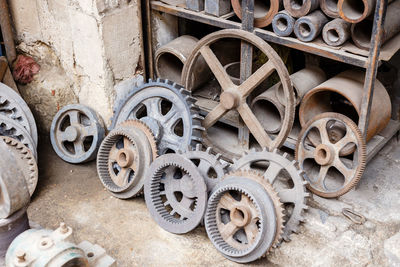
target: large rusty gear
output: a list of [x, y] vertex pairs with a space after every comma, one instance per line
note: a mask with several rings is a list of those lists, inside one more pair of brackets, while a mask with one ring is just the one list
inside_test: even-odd
[[[193, 84], [196, 73], [196, 64], [199, 58], [203, 58], [218, 82], [221, 88], [221, 93], [219, 96], [219, 101], [214, 101], [215, 105], [204, 119], [202, 124], [205, 129], [203, 137], [204, 141], [208, 146], [212, 146], [217, 153], [221, 153], [224, 157], [231, 159], [240, 155], [235, 147], [241, 147], [242, 151], [248, 149], [242, 146], [241, 138], [236, 138], [236, 144], [227, 145], [223, 138], [211, 138], [211, 131], [218, 131], [212, 127], [229, 112], [234, 114], [238, 121], [239, 128], [240, 120], [243, 120], [244, 125], [254, 137], [260, 147], [267, 147], [271, 150], [282, 146], [289, 134], [293, 125], [295, 113], [295, 96], [288, 72], [281, 58], [270, 45], [260, 38], [252, 33], [243, 30], [233, 29], [225, 29], [210, 34], [201, 39], [186, 62], [182, 74], [182, 83], [186, 89], [194, 92], [196, 89]], [[277, 73], [282, 84], [285, 96], [285, 111], [281, 129], [277, 135], [273, 138], [267, 134], [262, 124], [248, 105], [248, 98], [258, 91], [257, 87], [269, 77], [273, 72]], [[232, 80], [213, 50], [213, 45], [223, 39], [238, 40], [244, 44], [248, 44], [262, 53], [268, 60], [257, 69], [240, 85], [236, 85]]]
[[145, 201], [150, 214], [160, 227], [169, 232], [179, 234], [186, 233], [197, 227], [203, 218], [206, 207], [207, 199], [207, 187], [200, 172], [194, 163], [180, 154], [166, 154], [157, 158], [146, 172], [146, 180], [144, 188]]
[[126, 125], [124, 126], [119, 126], [110, 132], [101, 144], [99, 150], [97, 158], [97, 169], [100, 180], [113, 196], [123, 199], [134, 197], [142, 194], [145, 178], [145, 171], [150, 165], [153, 160], [152, 148], [148, 139], [144, 132], [133, 126]]
[[111, 128], [115, 127], [120, 123], [128, 119], [139, 119], [147, 124], [156, 138], [158, 151], [160, 155], [170, 152], [186, 151], [197, 144], [202, 142], [202, 132], [204, 129], [201, 125], [203, 118], [199, 114], [199, 110], [195, 104], [195, 99], [191, 97], [191, 93], [179, 85], [167, 80], [159, 79], [155, 81], [151, 81], [133, 89], [124, 102], [118, 107], [117, 111], [114, 115]]
[[210, 196], [207, 209], [205, 216], [205, 225], [208, 236], [218, 251], [219, 251], [227, 258], [235, 262], [244, 263], [250, 262], [264, 256], [272, 246], [276, 236], [277, 224], [274, 202], [265, 189], [257, 182], [240, 176], [228, 175], [225, 179], [218, 184], [213, 190]]
[[197, 144], [196, 149], [187, 151], [183, 155], [194, 163], [198, 168], [204, 179], [207, 186], [207, 191], [210, 192], [213, 188], [223, 177], [228, 171], [229, 163], [225, 162], [224, 163], [220, 161], [221, 156], [220, 154], [214, 155], [211, 147], [208, 147], [204, 152], [202, 144]]
[[249, 170], [253, 168], [259, 169], [262, 173], [263, 177], [270, 183], [278, 194], [280, 200], [285, 206], [286, 213], [285, 220], [286, 221], [283, 235], [282, 236], [285, 241], [290, 241], [290, 233], [298, 231], [299, 224], [304, 221], [303, 212], [309, 207], [306, 205], [309, 194], [306, 189], [306, 185], [307, 183], [304, 178], [305, 173], [300, 169], [297, 161], [291, 161], [287, 153], [280, 154], [277, 149], [271, 152], [264, 148], [262, 151], [251, 150], [250, 152], [245, 152], [241, 158], [234, 160], [234, 164], [232, 166], [232, 170]]
[[[301, 167], [305, 170], [308, 183], [307, 188], [318, 196], [329, 198], [334, 198], [343, 195], [353, 188], [360, 181], [366, 165], [366, 145], [360, 130], [352, 120], [342, 114], [329, 112], [318, 115], [308, 122], [303, 128], [299, 135], [295, 152], [295, 156]], [[330, 124], [339, 124], [344, 131], [343, 136], [333, 142], [328, 133]], [[354, 151], [352, 155], [344, 157], [341, 153], [343, 149], [349, 147], [349, 143], [354, 147]], [[309, 133], [320, 136], [314, 140], [321, 140], [313, 146], [307, 142]], [[331, 173], [331, 169], [337, 170]]]
[[14, 157], [17, 159], [17, 163], [24, 175], [29, 192], [31, 197], [34, 192], [38, 182], [38, 167], [32, 151], [20, 142], [17, 140], [7, 136], [0, 136], [0, 137], [11, 149], [14, 153]]
[[232, 172], [225, 176], [224, 179], [234, 176], [237, 177], [241, 177], [255, 181], [262, 185], [272, 200], [274, 204], [276, 216], [276, 233], [275, 238], [271, 246], [271, 249], [277, 247], [280, 242], [282, 238], [284, 226], [284, 208], [281, 202], [277, 193], [273, 188], [271, 184], [259, 173], [255, 171], [251, 170], [239, 170]]

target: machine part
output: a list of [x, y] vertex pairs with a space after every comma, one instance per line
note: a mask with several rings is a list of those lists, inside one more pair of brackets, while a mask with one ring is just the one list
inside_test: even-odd
[[347, 22], [342, 19], [338, 18], [336, 18], [325, 25], [323, 29], [322, 34], [324, 42], [331, 46], [339, 46], [345, 43], [350, 37], [350, 33], [351, 23]]
[[17, 164], [24, 175], [25, 180], [29, 191], [31, 197], [36, 188], [38, 180], [38, 167], [32, 151], [20, 142], [18, 140], [5, 136], [0, 136], [0, 140], [1, 139], [9, 146], [12, 151]]
[[277, 227], [277, 217], [273, 200], [266, 190], [257, 182], [249, 179], [234, 175], [228, 175], [226, 179], [219, 183], [213, 190], [209, 198], [207, 210], [205, 216], [205, 225], [208, 236], [215, 247], [225, 257], [233, 261], [241, 263], [247, 263], [255, 260], [265, 255], [272, 246], [275, 239]]
[[[262, 28], [267, 26], [271, 24], [273, 18], [278, 12], [282, 2], [282, 0], [254, 0], [254, 27]], [[242, 1], [240, 0], [231, 0], [231, 3], [236, 16], [242, 19], [242, 5], [241, 7]]]
[[220, 182], [222, 178], [228, 171], [229, 163], [222, 163], [220, 159], [222, 155], [218, 154], [216, 156], [213, 152], [211, 147], [208, 147], [204, 152], [202, 145], [198, 144], [195, 150], [190, 150], [184, 153], [183, 156], [190, 160], [197, 166], [200, 173], [204, 179], [207, 186], [207, 191], [210, 192], [218, 182]]
[[305, 16], [309, 14], [318, 8], [320, 4], [320, 0], [305, 0], [301, 1], [297, 0], [283, 0], [284, 9], [293, 17], [295, 18], [299, 18]]
[[[365, 168], [366, 162], [366, 145], [361, 133], [356, 124], [350, 118], [338, 113], [323, 113], [310, 120], [303, 128], [298, 139], [295, 152], [297, 160], [302, 168], [306, 173], [306, 178], [308, 182], [307, 188], [318, 196], [328, 198], [333, 198], [341, 196], [351, 190], [360, 180]], [[339, 124], [345, 131], [343, 137], [333, 142], [330, 138], [328, 129], [334, 124]], [[348, 145], [355, 147], [352, 157], [340, 157], [340, 151]], [[312, 133], [318, 136], [319, 142], [314, 146], [307, 145], [308, 136]]]
[[253, 110], [254, 114], [265, 130], [266, 132], [271, 134], [278, 133], [282, 128], [282, 123], [284, 119], [285, 113], [285, 107], [279, 101], [277, 97], [277, 91], [281, 83], [279, 83], [270, 88], [263, 93], [256, 97], [251, 104], [251, 109]]
[[96, 158], [97, 152], [101, 142], [104, 138], [105, 132], [103, 123], [99, 115], [95, 111], [88, 107], [80, 104], [71, 104], [73, 105], [68, 105], [59, 110], [53, 119], [50, 131], [50, 138], [53, 149], [60, 158], [67, 162], [76, 164], [90, 161]]
[[317, 10], [306, 16], [302, 17], [297, 20], [295, 24], [294, 29], [295, 34], [298, 39], [304, 42], [310, 42], [317, 38], [321, 32], [325, 24], [329, 21], [327, 17], [319, 10]]
[[[296, 105], [299, 105], [303, 98], [306, 93], [315, 87], [321, 84], [326, 80], [326, 76], [324, 71], [318, 67], [309, 66], [289, 76], [293, 85], [296, 101]], [[283, 105], [285, 104], [285, 97], [283, 88], [280, 82], [276, 91], [276, 95], [280, 103]]]
[[29, 222], [26, 211], [26, 208], [22, 208], [16, 212], [8, 218], [4, 219], [0, 219], [0, 258], [4, 257], [9, 246], [14, 239], [20, 234], [25, 231], [29, 229]]
[[228, 177], [239, 177], [249, 179], [254, 181], [258, 183], [263, 186], [264, 190], [267, 192], [274, 204], [276, 217], [276, 231], [275, 238], [270, 248], [270, 250], [277, 247], [280, 242], [281, 242], [283, 233], [285, 219], [284, 221], [284, 209], [283, 205], [280, 201], [278, 194], [275, 191], [270, 183], [260, 174], [255, 171], [247, 170], [237, 170], [224, 177], [224, 179]]
[[32, 113], [28, 106], [19, 94], [13, 90], [13, 89], [2, 83], [0, 83], [0, 115], [5, 116], [19, 124], [28, 132], [33, 140], [34, 147], [37, 147], [38, 140], [38, 136], [36, 123]]
[[233, 62], [224, 66], [224, 68], [229, 77], [235, 85], [239, 86], [240, 84], [240, 62]]
[[166, 154], [157, 158], [150, 166], [146, 173], [146, 179], [144, 189], [146, 204], [152, 217], [160, 227], [169, 232], [177, 234], [181, 234], [186, 233], [196, 228], [203, 218], [206, 207], [207, 199], [207, 188], [202, 175], [196, 165], [191, 161], [180, 154]]
[[11, 244], [6, 254], [6, 267], [15, 267], [28, 266], [26, 267], [43, 266], [53, 267], [60, 266], [64, 267], [71, 266], [89, 267], [89, 264], [84, 251], [75, 245], [75, 241], [72, 235], [73, 229], [67, 226], [63, 223], [61, 223], [59, 228], [53, 231], [46, 229], [30, 229], [17, 236]]
[[88, 260], [89, 266], [94, 267], [116, 267], [117, 265], [116, 261], [110, 256], [109, 256], [103, 248], [96, 244], [94, 245], [88, 241], [84, 241], [80, 243], [79, 242], [78, 247], [82, 250], [83, 250]]
[[[181, 76], [183, 67], [187, 59], [192, 52], [198, 41], [198, 39], [194, 37], [188, 35], [184, 35], [179, 37], [164, 45], [157, 50], [155, 54], [155, 67], [156, 73], [158, 77], [163, 79], [167, 79], [180, 85], [181, 80]], [[195, 82], [196, 86], [200, 86], [207, 78], [210, 75], [205, 63], [204, 60], [198, 63], [199, 68], [197, 71], [199, 79]]]
[[0, 219], [4, 219], [8, 217], [18, 210], [22, 208], [27, 206], [30, 200], [29, 191], [22, 171], [16, 162], [18, 159], [14, 157], [14, 155], [12, 151], [2, 139], [0, 139], [0, 154], [2, 155], [0, 158], [0, 190], [1, 194], [0, 203]]
[[167, 80], [159, 79], [155, 81], [151, 81], [134, 89], [118, 109], [113, 118], [112, 129], [118, 124], [128, 119], [139, 119], [148, 125], [155, 137], [157, 142], [158, 153], [161, 155], [169, 152], [186, 151], [189, 147], [193, 147], [198, 143], [202, 143], [202, 132], [204, 129], [201, 125], [203, 118], [199, 114], [199, 108], [194, 104], [196, 100], [190, 96], [192, 94], [180, 86]]
[[[326, 112], [336, 112], [345, 115], [353, 120], [357, 125], [361, 110], [363, 91], [365, 72], [354, 70], [350, 70], [339, 74], [314, 88], [305, 95], [300, 105], [299, 112], [299, 117], [302, 128], [309, 121], [319, 114]], [[390, 120], [391, 112], [391, 105], [390, 98], [384, 86], [377, 79], [375, 83], [367, 133], [366, 142], [386, 127]], [[349, 150], [342, 154], [343, 155], [353, 152]]]
[[286, 10], [282, 10], [275, 15], [272, 21], [272, 27], [275, 34], [279, 36], [284, 37], [290, 36], [293, 32], [294, 28], [295, 20]]
[[[243, 30], [231, 29], [227, 29], [212, 33], [200, 40], [184, 67], [182, 85], [183, 83], [188, 90], [192, 90], [192, 74], [197, 65], [195, 63], [198, 57], [203, 57], [220, 84], [222, 93], [220, 94], [218, 106], [211, 110], [203, 121], [203, 127], [208, 130], [204, 134], [205, 143], [211, 144], [216, 151], [226, 157], [231, 159], [237, 155], [228, 147], [224, 147], [218, 144], [217, 140], [207, 140], [210, 128], [227, 113], [232, 110], [237, 111], [250, 132], [261, 147], [267, 147], [271, 149], [279, 147], [284, 143], [292, 127], [295, 113], [294, 99], [294, 95], [288, 72], [284, 64], [279, 56], [271, 46], [263, 40], [252, 33]], [[254, 114], [247, 103], [248, 96], [269, 76], [275, 72], [277, 73], [284, 89], [286, 98], [285, 113], [280, 133], [272, 140]], [[239, 86], [235, 85], [231, 80], [211, 48], [212, 44], [223, 39], [238, 40], [253, 46], [268, 58], [268, 61], [257, 69], [254, 73]], [[237, 140], [239, 145], [241, 141]]]
[[199, 12], [204, 10], [204, 4], [205, 0], [186, 0], [186, 7], [187, 9]]
[[[340, 17], [346, 21], [352, 23], [358, 23], [362, 21], [367, 18], [370, 14], [372, 14], [375, 9], [376, 4], [376, 0], [338, 0], [337, 5]], [[390, 10], [388, 7], [388, 11]], [[372, 32], [372, 28], [371, 26], [371, 30]]]
[[218, 17], [222, 16], [230, 12], [231, 10], [231, 5], [230, 0], [205, 0], [205, 13], [211, 15]]
[[[400, 16], [398, 15], [398, 11], [400, 8], [400, 1], [394, 1], [388, 5], [387, 10], [385, 21], [383, 28], [383, 34], [381, 44], [382, 45], [388, 40], [397, 34], [400, 30]], [[351, 34], [353, 42], [355, 43], [357, 47], [367, 50], [369, 50], [371, 46], [371, 41], [373, 24], [373, 20], [366, 19], [361, 22], [351, 25]]]
[[352, 222], [360, 225], [364, 224], [366, 222], [366, 218], [360, 213], [355, 211], [348, 208], [344, 208], [343, 207], [342, 214]]
[[109, 190], [112, 195], [118, 198], [125, 199], [142, 194], [145, 177], [145, 171], [150, 165], [154, 158], [151, 142], [155, 143], [155, 140], [149, 140], [145, 133], [129, 123], [125, 123], [124, 125], [120, 125], [109, 133], [100, 146], [97, 158], [97, 169], [99, 177], [104, 186]]
[[320, 0], [320, 7], [322, 11], [323, 11], [325, 15], [331, 18], [339, 18], [339, 11], [337, 6], [338, 0]]
[[280, 200], [285, 206], [286, 211], [284, 232], [282, 236], [285, 241], [289, 241], [291, 232], [297, 232], [299, 223], [304, 221], [303, 213], [308, 207], [306, 203], [309, 196], [305, 186], [307, 183], [304, 178], [305, 173], [300, 169], [297, 160], [290, 161], [287, 153], [281, 154], [276, 150], [270, 152], [265, 149], [261, 151], [250, 150], [252, 151], [245, 153], [239, 160], [234, 160], [234, 164], [232, 166], [232, 170], [249, 170], [253, 168], [262, 172], [263, 176], [273, 187], [278, 193]]

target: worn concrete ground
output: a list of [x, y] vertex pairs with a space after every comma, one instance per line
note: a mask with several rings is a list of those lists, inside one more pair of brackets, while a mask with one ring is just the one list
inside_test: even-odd
[[[28, 211], [30, 220], [44, 227], [55, 229], [62, 221], [73, 227], [77, 241], [87, 240], [102, 246], [117, 260], [119, 266], [185, 266], [189, 265], [198, 266], [212, 265], [223, 266], [235, 266], [216, 251], [208, 239], [203, 227], [198, 227], [194, 232], [184, 235], [175, 235], [162, 230], [150, 217], [142, 197], [130, 200], [119, 200], [109, 195], [97, 177], [95, 162], [79, 165], [71, 165], [64, 162], [56, 156], [46, 138], [42, 138], [40, 149], [40, 181]], [[252, 264], [259, 266], [323, 266], [387, 266], [393, 263], [399, 250], [393, 237], [400, 229], [400, 147], [394, 139], [368, 166], [363, 178], [356, 190], [336, 200], [327, 200], [316, 197], [309, 203], [311, 207], [306, 215], [306, 221], [303, 225], [299, 234], [293, 236], [293, 241], [284, 244], [271, 255]], [[350, 208], [364, 215], [368, 220], [362, 225], [353, 224], [341, 214], [344, 207]]]

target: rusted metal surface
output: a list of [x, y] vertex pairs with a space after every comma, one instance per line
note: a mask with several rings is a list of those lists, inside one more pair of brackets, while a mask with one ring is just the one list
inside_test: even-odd
[[346, 21], [352, 23], [357, 23], [366, 19], [369, 15], [373, 13], [376, 4], [376, 0], [339, 0], [337, 5], [339, 12], [340, 17]]
[[319, 10], [317, 10], [306, 16], [302, 17], [297, 20], [295, 24], [294, 29], [295, 34], [298, 39], [304, 42], [309, 42], [314, 40], [321, 32], [325, 24], [329, 21], [327, 17]]
[[0, 25], [3, 38], [5, 47], [6, 53], [7, 58], [10, 65], [11, 66], [16, 58], [17, 55], [14, 41], [13, 36], [13, 32], [11, 22], [10, 14], [8, 5], [7, 0], [0, 0]]
[[272, 23], [272, 27], [275, 34], [282, 37], [290, 36], [293, 32], [294, 28], [295, 20], [286, 10], [282, 10], [274, 16]]
[[[400, 31], [400, 17], [399, 13], [400, 9], [400, 1], [393, 1], [388, 7], [384, 25], [382, 30], [381, 45], [382, 45]], [[365, 20], [361, 22], [353, 25], [352, 24], [351, 30], [351, 34], [353, 42], [355, 43], [357, 47], [367, 50], [369, 50], [371, 46], [371, 38], [373, 35], [373, 25], [374, 21], [370, 20]]]
[[231, 7], [230, 0], [205, 0], [205, 13], [211, 15], [219, 17], [229, 13], [231, 11]]
[[339, 46], [345, 43], [350, 37], [350, 31], [351, 23], [347, 22], [342, 19], [338, 18], [336, 18], [325, 25], [322, 32], [322, 35], [324, 42], [331, 46]]
[[[254, 3], [254, 26], [260, 28], [266, 27], [266, 26], [270, 25], [275, 14], [277, 14], [282, 3], [282, 0], [255, 0]], [[231, 0], [232, 6], [235, 13], [242, 20], [242, 8], [241, 3], [245, 1], [235, 0]]]
[[284, 7], [287, 12], [292, 16], [296, 18], [299, 18], [307, 15], [315, 10], [319, 7], [319, 0], [283, 0]]
[[320, 0], [320, 7], [321, 9], [325, 14], [326, 15], [331, 18], [338, 18], [339, 16], [339, 11], [337, 5], [338, 0]]
[[[351, 70], [342, 73], [330, 79], [308, 92], [304, 97], [300, 105], [299, 114], [300, 122], [303, 128], [307, 122], [319, 114], [325, 112], [337, 112], [345, 115], [351, 118], [356, 123], [361, 119], [364, 84], [365, 73], [361, 71]], [[365, 141], [367, 141], [386, 127], [390, 119], [391, 113], [391, 104], [389, 96], [383, 85], [376, 79], [374, 94], [371, 105], [371, 111], [369, 119], [368, 133]]]
[[205, 0], [186, 0], [186, 8], [191, 10], [199, 12], [204, 10], [204, 8]]

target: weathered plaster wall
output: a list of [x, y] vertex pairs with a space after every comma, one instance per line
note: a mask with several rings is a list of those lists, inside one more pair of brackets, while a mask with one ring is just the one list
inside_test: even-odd
[[141, 45], [140, 0], [70, 0], [66, 1], [52, 0], [14, 0], [9, 2], [17, 38], [19, 51], [33, 56], [41, 66], [41, 70], [33, 82], [25, 86], [20, 86], [21, 93], [33, 110], [42, 130], [48, 131], [51, 120], [58, 108], [68, 104], [77, 102], [90, 106], [100, 113], [108, 125], [112, 115], [112, 111], [115, 94], [114, 87], [119, 83], [133, 77], [141, 71], [140, 61]]

